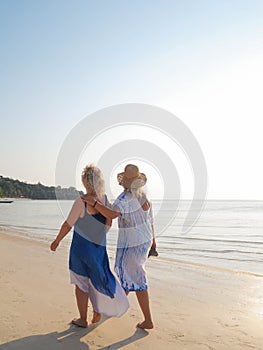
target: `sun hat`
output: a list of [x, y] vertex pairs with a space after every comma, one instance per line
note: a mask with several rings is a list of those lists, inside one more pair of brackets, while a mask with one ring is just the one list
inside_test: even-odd
[[139, 172], [139, 168], [135, 165], [131, 164], [129, 164], [125, 166], [124, 172], [120, 173], [117, 175], [117, 179], [120, 185], [121, 185], [125, 188], [129, 188], [128, 189], [132, 188], [136, 189], [141, 187], [145, 185], [147, 181], [146, 175], [142, 173]]

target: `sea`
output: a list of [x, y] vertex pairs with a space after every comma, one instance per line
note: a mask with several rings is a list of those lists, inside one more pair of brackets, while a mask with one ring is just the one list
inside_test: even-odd
[[[191, 201], [187, 200], [175, 201], [152, 200], [156, 223], [155, 233], [159, 258], [219, 268], [263, 276], [263, 201], [231, 200], [205, 200], [201, 211], [198, 205], [191, 209]], [[74, 201], [40, 200], [14, 200], [12, 204], [0, 203], [0, 226], [13, 235], [22, 235], [31, 239], [51, 241], [55, 238]], [[117, 220], [114, 220], [113, 225], [107, 236], [107, 244], [109, 249], [115, 249], [117, 240]], [[198, 210], [198, 213], [191, 213], [198, 219], [185, 230], [185, 220], [191, 210]], [[69, 233], [65, 239], [70, 240], [73, 233]]]

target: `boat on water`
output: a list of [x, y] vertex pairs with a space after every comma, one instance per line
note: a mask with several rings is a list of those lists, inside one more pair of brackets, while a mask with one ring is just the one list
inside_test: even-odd
[[14, 201], [12, 200], [0, 200], [0, 203], [11, 203]]

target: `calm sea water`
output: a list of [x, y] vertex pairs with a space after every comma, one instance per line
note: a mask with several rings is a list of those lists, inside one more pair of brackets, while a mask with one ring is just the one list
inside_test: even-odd
[[[180, 201], [178, 211], [174, 211], [175, 205], [170, 201], [165, 202], [153, 201], [153, 206], [158, 222], [158, 230], [156, 234], [157, 245], [160, 258], [166, 258], [202, 264], [258, 274], [263, 274], [263, 201], [207, 201], [199, 219], [187, 233], [182, 233], [182, 226], [189, 209], [190, 201]], [[55, 237], [66, 214], [71, 209], [72, 201], [62, 201], [20, 200], [9, 204], [0, 204], [0, 226], [5, 228], [12, 229], [15, 234], [26, 234], [36, 239], [47, 240], [51, 241]], [[116, 219], [108, 236], [108, 245], [110, 249], [115, 247], [117, 235]], [[71, 233], [65, 238], [70, 239]]]

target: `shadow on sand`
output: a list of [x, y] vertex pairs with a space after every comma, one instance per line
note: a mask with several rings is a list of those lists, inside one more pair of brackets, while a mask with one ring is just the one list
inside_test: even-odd
[[[67, 330], [60, 332], [53, 332], [45, 334], [34, 335], [18, 339], [13, 340], [0, 345], [0, 350], [48, 350], [46, 349], [55, 350], [71, 350], [75, 349], [82, 350], [90, 350], [89, 346], [85, 343], [81, 341], [81, 337], [82, 338], [93, 331], [97, 327], [102, 323], [97, 324], [85, 329], [79, 328], [71, 324]], [[118, 349], [148, 335], [148, 332], [141, 330], [137, 329], [133, 335], [127, 338], [117, 342], [98, 349], [105, 350], [110, 348], [111, 350]]]
[[131, 336], [127, 338], [122, 340], [108, 345], [102, 348], [100, 346], [99, 350], [116, 350], [121, 348], [138, 340], [142, 338], [143, 338], [149, 334], [147, 331], [140, 329], [136, 329], [135, 333]]
[[89, 350], [89, 347], [84, 343], [79, 340], [90, 332], [86, 329], [78, 328], [72, 324], [68, 329], [62, 332], [55, 332], [44, 334], [34, 335], [10, 341], [6, 343], [0, 345], [0, 350], [48, 350], [46, 349], [55, 350], [68, 350], [72, 349], [85, 350]]

